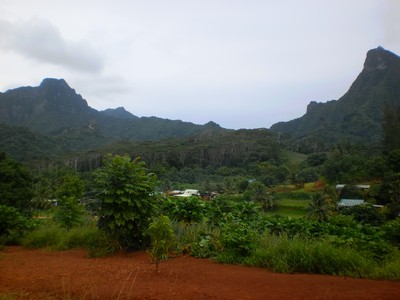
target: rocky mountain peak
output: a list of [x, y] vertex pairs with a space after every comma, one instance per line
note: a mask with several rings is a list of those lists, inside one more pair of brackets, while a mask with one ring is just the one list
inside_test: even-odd
[[383, 70], [389, 67], [395, 61], [399, 59], [399, 57], [395, 54], [387, 50], [380, 46], [376, 48], [369, 51], [368, 51], [366, 59], [364, 65], [364, 70], [368, 71]]

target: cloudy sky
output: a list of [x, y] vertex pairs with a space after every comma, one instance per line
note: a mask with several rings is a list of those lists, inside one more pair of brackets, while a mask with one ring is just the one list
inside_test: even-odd
[[309, 101], [324, 102], [342, 97], [361, 70], [368, 50], [381, 46], [400, 55], [400, 0], [159, 0], [0, 0], [0, 91], [23, 86], [38, 86], [43, 78], [64, 78], [93, 108], [100, 110], [122, 106], [136, 116], [153, 116], [202, 124], [212, 120], [226, 128], [267, 128], [279, 121], [287, 121], [304, 115]]

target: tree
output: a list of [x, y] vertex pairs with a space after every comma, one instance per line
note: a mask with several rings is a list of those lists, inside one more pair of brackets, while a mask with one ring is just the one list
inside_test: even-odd
[[400, 106], [396, 107], [397, 108], [390, 107], [386, 105], [384, 109], [384, 119], [382, 127], [383, 131], [383, 140], [384, 152], [388, 153], [393, 150], [400, 148]]
[[313, 194], [311, 201], [308, 208], [307, 217], [311, 219], [315, 219], [320, 222], [324, 221], [328, 218], [329, 208], [328, 202], [327, 199], [324, 194], [320, 192], [317, 192]]
[[249, 201], [253, 201], [258, 203], [260, 204], [262, 209], [265, 211], [274, 207], [274, 199], [273, 194], [265, 185], [261, 183], [256, 181], [256, 182], [251, 183], [244, 193], [244, 198]]
[[170, 251], [174, 244], [175, 238], [170, 219], [166, 216], [162, 215], [153, 220], [153, 221], [149, 226], [149, 232], [151, 239], [151, 247], [150, 251], [152, 258], [156, 265], [156, 273], [160, 272], [159, 271], [159, 264], [162, 260], [167, 259]]
[[62, 177], [62, 182], [57, 189], [55, 193], [57, 197], [57, 208], [55, 214], [55, 218], [59, 223], [63, 227], [69, 229], [82, 223], [85, 210], [84, 206], [80, 203], [80, 199], [82, 198], [84, 190], [84, 182], [78, 175], [71, 173], [72, 174], [67, 174]]
[[357, 221], [361, 223], [368, 224], [375, 226], [379, 226], [383, 224], [385, 220], [385, 218], [382, 212], [377, 208], [369, 204], [366, 204], [362, 205], [357, 205], [355, 206], [342, 208], [339, 213], [343, 215], [351, 216]]
[[6, 206], [0, 204], [0, 246], [5, 244], [17, 242], [18, 238], [27, 230], [32, 227], [33, 223], [32, 224], [32, 219], [22, 215], [20, 211], [13, 207]]
[[113, 156], [109, 155], [106, 159], [102, 168], [98, 169], [95, 173], [95, 185], [97, 189], [98, 206], [97, 210], [98, 218], [98, 227], [116, 239], [122, 249], [140, 249], [148, 246], [149, 242], [147, 231], [149, 224], [157, 209], [157, 198], [155, 193], [156, 179], [155, 175], [147, 172], [145, 164], [139, 157], [131, 161], [130, 156]]
[[14, 160], [6, 157], [5, 153], [0, 153], [0, 205], [4, 205], [15, 208], [24, 213], [30, 213], [31, 209], [31, 199], [33, 198], [32, 179], [30, 174], [25, 166]]

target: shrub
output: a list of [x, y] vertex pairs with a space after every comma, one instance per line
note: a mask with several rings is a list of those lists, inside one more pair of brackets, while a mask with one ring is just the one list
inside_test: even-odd
[[241, 261], [252, 252], [255, 247], [256, 237], [256, 231], [247, 223], [243, 222], [240, 220], [233, 220], [223, 225], [221, 229], [220, 242], [222, 247], [222, 251], [218, 254], [217, 259], [222, 262], [228, 263], [233, 262], [239, 262]]
[[19, 239], [25, 231], [29, 230], [29, 229], [33, 228], [34, 224], [32, 220], [27, 218], [23, 215], [15, 208], [4, 205], [0, 205], [0, 245], [9, 244], [13, 244], [18, 243]]
[[149, 226], [149, 232], [151, 240], [151, 246], [150, 251], [152, 258], [156, 265], [156, 273], [160, 272], [159, 271], [159, 264], [161, 260], [167, 259], [170, 251], [174, 244], [175, 236], [172, 228], [170, 219], [166, 216], [161, 216], [153, 219], [153, 221]]
[[169, 216], [173, 219], [179, 222], [191, 223], [203, 221], [202, 220], [205, 216], [207, 212], [207, 203], [199, 198], [197, 197], [175, 197], [163, 200], [163, 212]]
[[389, 241], [395, 245], [400, 246], [400, 217], [396, 219], [388, 222], [386, 223], [381, 227], [384, 232], [385, 232], [385, 236]]
[[54, 218], [63, 228], [69, 229], [75, 226], [81, 225], [83, 221], [83, 216], [85, 212], [84, 208], [75, 197], [63, 197], [58, 200], [58, 205], [55, 210]]

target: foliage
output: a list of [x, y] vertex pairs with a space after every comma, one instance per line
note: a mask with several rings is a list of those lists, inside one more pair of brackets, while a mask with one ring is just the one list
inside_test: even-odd
[[400, 217], [396, 218], [398, 219], [392, 220], [386, 223], [381, 227], [382, 229], [385, 233], [387, 239], [398, 247], [400, 246]]
[[55, 220], [59, 222], [60, 225], [68, 229], [79, 225], [83, 222], [83, 218], [85, 211], [84, 207], [78, 200], [82, 198], [85, 186], [83, 181], [78, 175], [70, 173], [65, 175], [61, 179], [61, 184], [57, 188], [55, 192], [57, 199], [57, 205], [54, 216]]
[[253, 201], [260, 204], [261, 208], [265, 211], [266, 211], [273, 208], [275, 203], [274, 198], [274, 193], [263, 184], [257, 181], [255, 181], [249, 185], [244, 194], [244, 199], [248, 201]]
[[329, 183], [351, 182], [359, 179], [365, 177], [366, 171], [362, 167], [366, 160], [362, 152], [352, 153], [332, 152], [328, 157], [322, 168], [322, 174], [326, 179]]
[[207, 222], [211, 225], [215, 227], [221, 227], [225, 224], [233, 220], [237, 220], [254, 225], [258, 224], [261, 219], [262, 211], [260, 205], [256, 203], [252, 202], [247, 202], [242, 200], [238, 201], [233, 201], [234, 198], [228, 198], [224, 196], [217, 196], [210, 204], [209, 209], [208, 218]]
[[22, 240], [22, 245], [31, 248], [48, 248], [54, 250], [66, 250], [74, 248], [84, 248], [88, 250], [89, 256], [94, 257], [103, 256], [113, 252], [118, 248], [114, 241], [107, 236], [104, 232], [99, 230], [94, 224], [87, 224], [83, 226], [74, 227], [68, 230], [60, 227], [51, 221], [38, 227], [24, 236]]
[[78, 199], [80, 199], [83, 195], [85, 188], [85, 184], [83, 180], [79, 177], [77, 173], [75, 173], [69, 172], [61, 177], [60, 180], [61, 182], [57, 188], [55, 192], [55, 196], [58, 198], [69, 197], [74, 197]]
[[32, 181], [31, 175], [26, 167], [20, 163], [12, 159], [6, 157], [4, 153], [0, 153], [0, 204], [16, 208], [25, 214], [29, 214], [31, 211], [31, 199], [33, 198]]
[[219, 228], [214, 228], [203, 222], [190, 224], [186, 223], [181, 223], [173, 222], [173, 227], [176, 238], [177, 248], [178, 252], [185, 254], [190, 254], [191, 256], [204, 258], [215, 257], [217, 253], [221, 248], [219, 241], [220, 232]]
[[372, 206], [372, 205], [365, 204], [363, 205], [358, 205], [350, 207], [341, 208], [339, 211], [340, 214], [352, 216], [357, 222], [378, 226], [383, 224], [385, 220], [385, 218], [383, 214], [380, 210], [380, 209]]
[[370, 275], [368, 273], [368, 278], [383, 280], [394, 280], [399, 281], [400, 279], [400, 251], [396, 250], [398, 251], [394, 251], [382, 261], [380, 261], [379, 266], [372, 270]]
[[309, 204], [307, 216], [312, 219], [314, 219], [321, 222], [322, 221], [326, 220], [328, 217], [329, 209], [329, 205], [328, 205], [326, 196], [323, 193], [319, 192], [315, 192], [312, 197], [311, 201]]
[[17, 243], [22, 234], [30, 229], [34, 227], [33, 221], [22, 214], [16, 208], [3, 205], [0, 205], [0, 245], [8, 244], [13, 243]]
[[58, 200], [54, 215], [54, 219], [64, 228], [69, 229], [78, 225], [82, 224], [85, 211], [85, 208], [79, 202], [75, 197], [70, 197], [64, 196]]
[[362, 189], [359, 188], [355, 185], [349, 184], [344, 186], [340, 193], [340, 198], [343, 199], [365, 199], [365, 194], [364, 194]]
[[217, 256], [218, 260], [227, 263], [237, 262], [249, 255], [256, 245], [256, 230], [248, 223], [233, 219], [225, 223], [221, 228], [220, 241], [222, 249]]
[[170, 219], [166, 216], [162, 215], [153, 219], [153, 223], [150, 223], [149, 228], [149, 233], [151, 240], [151, 244], [150, 253], [152, 258], [156, 265], [156, 273], [160, 272], [159, 271], [159, 265], [160, 261], [168, 258], [169, 253], [173, 246], [175, 241], [175, 238]]
[[157, 210], [157, 198], [154, 191], [156, 184], [155, 174], [146, 172], [145, 163], [138, 158], [132, 160], [127, 156], [117, 156], [108, 156], [103, 167], [99, 169], [95, 172], [95, 182], [98, 192], [97, 197], [99, 201], [97, 212], [99, 220], [98, 223], [99, 228], [109, 234], [117, 240], [123, 249], [136, 249], [146, 247], [149, 243], [149, 239], [147, 234], [147, 230], [152, 218]]
[[207, 210], [207, 206], [205, 202], [198, 197], [172, 197], [164, 199], [162, 203], [162, 209], [164, 213], [176, 221], [180, 221], [188, 223], [199, 222], [203, 219], [206, 214]]
[[245, 259], [245, 263], [254, 266], [267, 268], [276, 272], [289, 273], [310, 273], [323, 274], [344, 275], [358, 277], [364, 277], [368, 272], [369, 265], [376, 265], [372, 260], [359, 255], [357, 251], [350, 249], [340, 248], [333, 246], [328, 242], [321, 241], [315, 242], [310, 242], [309, 240], [297, 237], [289, 238], [285, 235], [277, 236], [272, 236], [266, 235], [260, 239], [255, 251], [247, 258]]
[[391, 108], [386, 104], [384, 110], [384, 120], [382, 125], [383, 133], [383, 140], [384, 152], [388, 153], [394, 150], [400, 150], [400, 106], [397, 106], [395, 109]]

